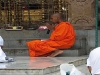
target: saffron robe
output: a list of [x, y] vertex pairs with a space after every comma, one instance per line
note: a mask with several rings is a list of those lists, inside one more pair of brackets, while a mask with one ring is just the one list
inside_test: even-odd
[[35, 40], [27, 42], [28, 47], [29, 49], [29, 53], [30, 57], [36, 57], [47, 54], [53, 51], [61, 49], [69, 48], [73, 46], [75, 42], [75, 39], [76, 35], [73, 27], [70, 23], [66, 22], [63, 22], [59, 23], [59, 24], [55, 26], [54, 30], [51, 34], [49, 39], [44, 41], [39, 40]]

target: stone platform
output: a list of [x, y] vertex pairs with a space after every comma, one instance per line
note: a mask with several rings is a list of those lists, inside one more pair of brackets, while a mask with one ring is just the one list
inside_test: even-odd
[[12, 56], [15, 60], [14, 62], [4, 63], [0, 63], [0, 75], [60, 75], [60, 64], [64, 63], [68, 63], [73, 64], [77, 67], [78, 66], [86, 64], [86, 62], [87, 56], [81, 57], [54, 57], [56, 58], [50, 57], [34, 57], [20, 56]]

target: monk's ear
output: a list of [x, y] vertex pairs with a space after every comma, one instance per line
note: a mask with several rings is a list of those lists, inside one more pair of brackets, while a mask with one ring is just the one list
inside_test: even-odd
[[58, 22], [60, 19], [58, 16], [57, 18]]

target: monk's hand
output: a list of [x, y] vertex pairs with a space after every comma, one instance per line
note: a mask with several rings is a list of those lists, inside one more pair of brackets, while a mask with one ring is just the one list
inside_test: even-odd
[[49, 25], [51, 24], [46, 23], [47, 28], [52, 31], [52, 29], [53, 31], [55, 26], [53, 25]]

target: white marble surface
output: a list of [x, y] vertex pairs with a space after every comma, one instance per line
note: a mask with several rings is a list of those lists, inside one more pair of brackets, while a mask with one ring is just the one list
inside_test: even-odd
[[86, 58], [88, 57], [54, 57], [56, 58], [48, 57], [31, 57], [31, 58], [26, 56], [25, 58], [24, 56], [22, 57], [23, 56], [19, 57], [21, 56], [13, 57], [15, 56], [11, 57], [15, 59], [15, 60], [14, 62], [4, 63], [0, 63], [0, 75], [60, 75], [60, 64], [65, 63], [71, 63], [76, 65], [77, 66], [81, 65], [86, 63]]
[[18, 56], [19, 57], [13, 57], [15, 61], [14, 62], [4, 63], [0, 63], [1, 66], [0, 67], [1, 70], [3, 65], [5, 69], [43, 69], [49, 67], [60, 65], [62, 63], [70, 63], [68, 62], [72, 63], [71, 62], [73, 63], [73, 61], [78, 61], [76, 60], [80, 61], [79, 60], [82, 62], [81, 60], [84, 59], [88, 58], [86, 57], [54, 57], [56, 58], [48, 57], [26, 57], [22, 56], [24, 57], [20, 56], [22, 57]]

